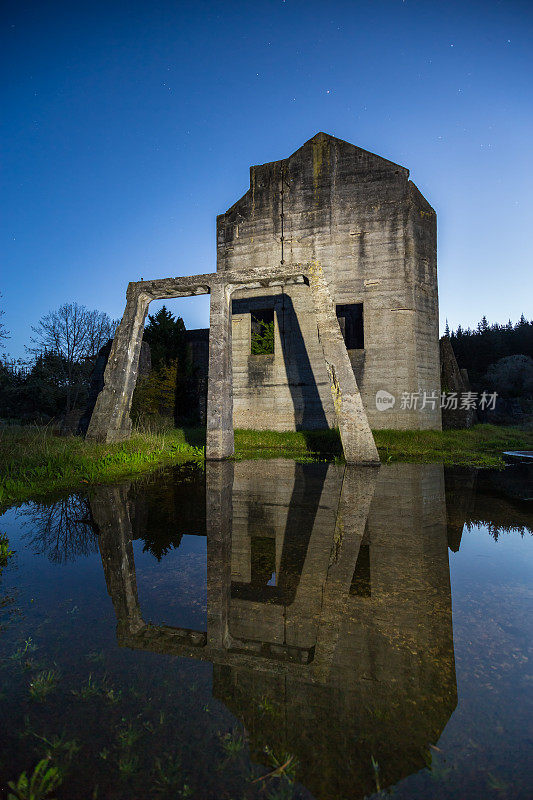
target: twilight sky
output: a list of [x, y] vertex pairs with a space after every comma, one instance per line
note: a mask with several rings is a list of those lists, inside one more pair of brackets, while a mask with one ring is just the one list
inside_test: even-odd
[[[318, 131], [328, 132], [405, 166], [438, 215], [441, 325], [475, 325], [482, 315], [499, 322], [533, 315], [532, 252], [533, 6], [530, 2], [450, 0], [322, 0], [255, 0], [236, 2], [149, 0], [73, 2], [6, 0], [2, 3], [0, 57], [3, 66], [1, 156], [2, 172], [0, 289], [10, 356], [24, 356], [32, 323], [64, 301], [76, 301], [121, 317], [128, 280], [215, 271], [215, 218], [247, 191], [249, 166], [286, 157]], [[196, 298], [166, 303], [190, 327], [208, 326], [208, 298]]]

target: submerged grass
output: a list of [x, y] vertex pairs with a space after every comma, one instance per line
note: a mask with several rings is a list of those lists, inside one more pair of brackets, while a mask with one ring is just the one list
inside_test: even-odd
[[40, 673], [33, 678], [29, 685], [29, 692], [32, 699], [38, 702], [44, 702], [47, 698], [57, 687], [60, 677], [59, 673], [55, 670], [47, 670]]
[[0, 534], [0, 574], [3, 567], [7, 565], [8, 559], [15, 553], [11, 549], [9, 544], [9, 540], [6, 534]]
[[63, 778], [58, 768], [54, 766], [50, 765], [48, 757], [38, 763], [33, 772], [29, 777], [23, 772], [16, 782], [11, 781], [7, 783], [10, 790], [8, 794], [8, 800], [45, 800], [45, 798], [50, 798], [50, 794], [61, 785]]
[[[159, 467], [193, 461], [202, 462], [204, 457], [205, 429], [195, 428], [136, 430], [130, 440], [121, 443], [105, 444], [90, 442], [76, 436], [60, 437], [48, 428], [28, 426], [20, 427], [13, 426], [0, 429], [0, 507], [54, 491], [78, 489], [84, 485], [118, 481]], [[430, 431], [403, 431], [381, 430], [373, 432], [382, 462], [405, 461], [426, 463], [435, 462], [483, 467], [503, 467], [502, 452], [508, 449], [533, 449], [533, 430], [489, 425], [477, 425], [468, 430]], [[342, 447], [336, 430], [288, 432], [235, 430], [235, 457], [240, 459], [283, 457], [306, 460], [342, 458]]]

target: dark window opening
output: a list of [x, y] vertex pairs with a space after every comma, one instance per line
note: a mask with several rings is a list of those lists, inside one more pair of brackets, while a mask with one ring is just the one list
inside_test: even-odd
[[274, 354], [274, 308], [269, 309], [259, 309], [251, 312], [251, 354], [255, 355]]
[[371, 597], [371, 591], [370, 556], [370, 546], [361, 544], [349, 592], [351, 596], [366, 597]]
[[347, 349], [364, 349], [363, 303], [355, 303], [357, 304], [336, 305], [336, 312], [340, 327]]

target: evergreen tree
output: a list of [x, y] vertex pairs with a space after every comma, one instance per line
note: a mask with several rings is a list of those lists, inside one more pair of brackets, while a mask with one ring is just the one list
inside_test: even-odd
[[149, 315], [149, 321], [144, 333], [144, 340], [150, 345], [152, 368], [157, 371], [164, 367], [168, 367], [173, 362], [177, 360], [180, 368], [185, 368], [185, 326], [181, 317], [176, 317], [164, 306], [154, 315]]
[[[5, 351], [5, 343], [4, 345], [5, 340], [9, 338], [9, 334], [7, 330], [0, 320], [0, 352]], [[4, 316], [5, 313], [3, 309], [0, 309], [0, 318]], [[2, 294], [0, 292], [0, 299], [2, 298]]]
[[176, 400], [178, 364], [174, 361], [167, 365], [163, 365], [157, 370], [152, 370], [149, 376], [140, 380], [135, 389], [132, 402], [132, 419], [137, 422], [157, 417], [174, 418]]

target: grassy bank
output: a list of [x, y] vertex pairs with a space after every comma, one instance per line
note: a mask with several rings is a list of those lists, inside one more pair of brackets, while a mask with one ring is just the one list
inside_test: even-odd
[[407, 461], [423, 463], [439, 462], [448, 465], [464, 465], [482, 468], [501, 468], [505, 464], [501, 454], [507, 450], [533, 450], [533, 430], [482, 424], [467, 430], [428, 431], [401, 431], [385, 430], [375, 431], [374, 434], [382, 462], [393, 461]]
[[63, 437], [57, 436], [50, 429], [31, 426], [15, 427], [0, 429], [0, 506], [25, 500], [32, 496], [41, 495], [48, 492], [72, 489], [91, 484], [116, 481], [164, 466], [194, 460], [203, 460], [203, 451], [185, 441], [182, 430], [159, 433], [137, 433], [127, 442], [112, 444], [101, 444], [87, 441], [77, 436]]
[[[58, 437], [48, 428], [26, 427], [11, 427], [0, 430], [0, 505], [4, 506], [52, 491], [73, 489], [90, 484], [116, 481], [160, 467], [192, 460], [202, 460], [205, 430], [197, 428], [171, 429], [158, 433], [138, 432], [127, 442], [107, 445], [88, 442], [79, 437]], [[479, 425], [467, 431], [374, 431], [382, 462], [400, 461], [437, 462], [483, 467], [503, 467], [502, 452], [508, 449], [533, 449], [533, 431], [484, 425]], [[343, 457], [337, 431], [286, 432], [236, 430], [235, 435], [236, 458], [288, 457], [306, 459]]]
[[[477, 425], [468, 430], [419, 431], [375, 430], [374, 435], [382, 463], [397, 461], [425, 463], [439, 462], [448, 465], [465, 465], [483, 468], [504, 467], [502, 451], [515, 449], [528, 450], [533, 449], [533, 430], [528, 430], [490, 425]], [[337, 431], [317, 431], [280, 433], [269, 431], [236, 430], [235, 434], [236, 456], [248, 457], [284, 455], [297, 457], [314, 453], [324, 456], [342, 456], [342, 449]]]

